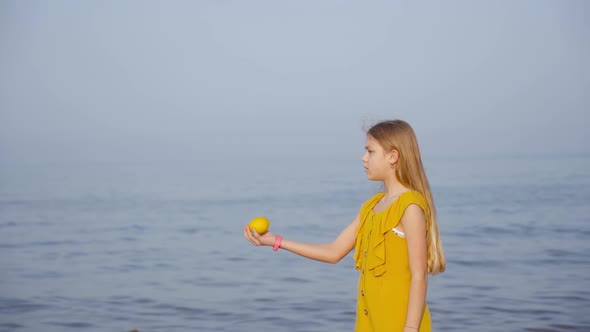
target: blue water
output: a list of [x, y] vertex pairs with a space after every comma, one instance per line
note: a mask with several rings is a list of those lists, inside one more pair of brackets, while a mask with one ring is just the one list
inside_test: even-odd
[[[362, 202], [379, 189], [378, 184], [366, 181], [358, 159], [334, 161], [277, 161], [225, 162], [146, 163], [0, 164], [0, 331], [206, 331], [351, 331], [354, 327], [357, 273], [353, 268], [352, 253], [336, 265], [319, 263], [282, 251], [254, 247], [242, 237], [242, 225], [259, 214], [270, 218], [272, 230], [292, 239], [310, 242], [330, 241], [352, 220]], [[430, 278], [427, 294], [435, 331], [590, 331], [590, 157], [540, 158], [528, 158], [427, 160], [426, 164], [438, 210], [443, 243], [448, 262], [446, 273]]]

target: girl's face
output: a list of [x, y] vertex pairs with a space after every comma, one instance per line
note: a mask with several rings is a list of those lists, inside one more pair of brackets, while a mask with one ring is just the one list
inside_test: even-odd
[[392, 154], [385, 151], [378, 141], [371, 136], [367, 135], [365, 147], [365, 152], [362, 158], [363, 165], [367, 174], [368, 180], [383, 181], [394, 174], [392, 170]]

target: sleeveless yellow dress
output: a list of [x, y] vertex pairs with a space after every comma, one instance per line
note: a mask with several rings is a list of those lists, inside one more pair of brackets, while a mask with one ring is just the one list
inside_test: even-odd
[[[385, 193], [380, 193], [367, 200], [362, 206], [360, 212], [360, 224], [356, 232], [356, 239], [354, 256], [356, 269], [360, 271], [358, 291], [357, 314], [355, 332], [402, 332], [404, 328], [407, 312], [411, 274], [409, 264], [407, 244], [405, 238], [394, 232], [393, 228], [398, 225], [407, 207], [412, 204], [416, 204], [426, 211], [426, 202], [422, 194], [416, 191], [408, 191], [399, 196], [385, 211], [374, 213], [373, 208]], [[426, 305], [419, 332], [431, 332], [431, 327], [430, 313]]]

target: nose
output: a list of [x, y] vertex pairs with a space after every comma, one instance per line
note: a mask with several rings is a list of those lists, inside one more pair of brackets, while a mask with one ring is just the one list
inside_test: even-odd
[[361, 161], [365, 163], [366, 163], [367, 157], [367, 152], [365, 152], [362, 156]]

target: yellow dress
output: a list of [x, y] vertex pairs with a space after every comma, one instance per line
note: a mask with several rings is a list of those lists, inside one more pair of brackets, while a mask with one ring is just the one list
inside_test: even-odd
[[[360, 224], [356, 232], [356, 240], [354, 256], [356, 269], [360, 271], [358, 294], [356, 326], [355, 332], [388, 332], [403, 331], [406, 318], [411, 274], [409, 266], [408, 251], [405, 238], [391, 230], [398, 225], [405, 210], [411, 204], [416, 204], [426, 211], [426, 203], [424, 197], [418, 191], [410, 191], [402, 194], [385, 210], [375, 214], [373, 208], [384, 195], [380, 193], [365, 202], [360, 211]], [[430, 313], [426, 305], [419, 332], [427, 332], [431, 331]]]

